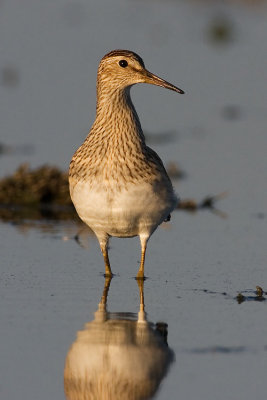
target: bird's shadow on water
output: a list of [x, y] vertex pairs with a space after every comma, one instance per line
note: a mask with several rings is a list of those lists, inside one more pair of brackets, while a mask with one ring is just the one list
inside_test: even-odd
[[140, 305], [138, 313], [126, 312], [109, 312], [107, 308], [107, 300], [112, 278], [106, 278], [102, 296], [92, 321], [85, 323], [83, 330], [77, 332], [76, 339], [70, 347], [66, 357], [64, 371], [64, 383], [65, 395], [68, 400], [85, 399], [118, 399], [122, 400], [133, 399], [150, 399], [155, 395], [162, 380], [168, 372], [169, 368], [175, 357], [174, 353], [167, 345], [167, 324], [162, 322], [155, 324], [147, 320], [144, 301], [144, 280], [137, 280], [140, 298]]

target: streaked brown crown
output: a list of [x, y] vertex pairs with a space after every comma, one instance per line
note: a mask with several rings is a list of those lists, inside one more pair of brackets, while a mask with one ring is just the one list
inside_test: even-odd
[[114, 50], [108, 53], [103, 57], [101, 61], [102, 61], [108, 58], [115, 57], [129, 57], [134, 59], [140, 63], [143, 67], [145, 67], [144, 63], [142, 59], [139, 55], [132, 51], [127, 50], [123, 50], [117, 49], [118, 50]]

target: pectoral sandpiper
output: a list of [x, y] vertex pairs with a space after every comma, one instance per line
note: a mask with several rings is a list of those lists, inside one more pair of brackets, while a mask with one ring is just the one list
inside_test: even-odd
[[126, 50], [114, 50], [104, 56], [100, 62], [97, 77], [97, 95], [96, 118], [91, 130], [84, 142], [75, 153], [71, 161], [69, 174], [70, 192], [72, 200], [79, 216], [94, 232], [98, 239], [105, 263], [105, 276], [112, 276], [108, 253], [108, 244], [110, 236], [123, 237], [139, 236], [141, 244], [141, 261], [137, 278], [144, 279], [144, 265], [147, 241], [155, 230], [170, 214], [176, 206], [178, 201], [169, 178], [160, 157], [150, 148], [146, 144], [139, 119], [130, 97], [130, 87], [138, 83], [147, 83], [163, 87], [182, 94], [182, 90], [153, 74], [146, 69], [143, 61], [136, 53]]

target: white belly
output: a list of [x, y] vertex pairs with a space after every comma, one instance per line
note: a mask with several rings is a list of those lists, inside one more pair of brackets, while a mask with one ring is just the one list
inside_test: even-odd
[[97, 233], [104, 232], [111, 236], [126, 237], [130, 237], [138, 235], [144, 235], [149, 237], [157, 227], [168, 215], [175, 207], [177, 203], [177, 199], [174, 193], [164, 188], [155, 190], [152, 185], [145, 183], [138, 185], [134, 185], [128, 184], [127, 190], [125, 189], [118, 192], [105, 190], [98, 188], [98, 190], [91, 189], [85, 182], [78, 182], [71, 191], [72, 200], [80, 217], [91, 229]]

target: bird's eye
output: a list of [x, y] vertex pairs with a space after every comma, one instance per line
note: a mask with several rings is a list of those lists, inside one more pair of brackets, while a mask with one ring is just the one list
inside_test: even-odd
[[120, 60], [119, 63], [119, 65], [124, 68], [126, 68], [128, 66], [128, 62], [127, 61], [123, 59], [124, 60]]

